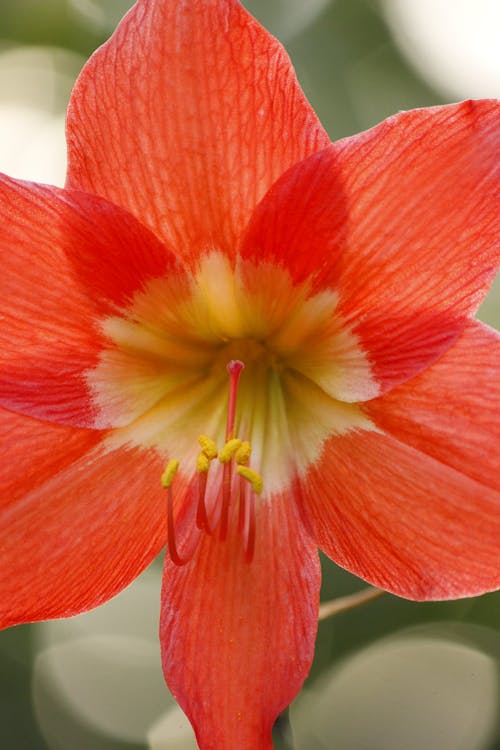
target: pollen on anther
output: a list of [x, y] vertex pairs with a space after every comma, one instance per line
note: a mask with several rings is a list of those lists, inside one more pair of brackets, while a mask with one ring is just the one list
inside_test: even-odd
[[210, 460], [214, 459], [218, 456], [218, 451], [216, 443], [211, 438], [203, 434], [198, 437], [198, 442], [202, 450], [202, 453]]
[[240, 446], [237, 450], [234, 457], [237, 464], [242, 465], [247, 464], [251, 456], [252, 450], [249, 441], [243, 441]]
[[208, 473], [210, 465], [210, 461], [206, 454], [202, 451], [198, 455], [196, 463], [196, 468], [199, 473]]
[[230, 462], [233, 457], [242, 444], [241, 440], [237, 438], [234, 438], [227, 441], [219, 453], [219, 461], [224, 464]]
[[161, 477], [161, 483], [163, 488], [168, 489], [171, 485], [179, 467], [179, 461], [175, 459], [171, 459], [168, 463]]
[[239, 465], [237, 468], [237, 472], [240, 476], [249, 481], [251, 485], [253, 490], [256, 494], [260, 494], [263, 489], [263, 480], [259, 473], [254, 470], [246, 466]]

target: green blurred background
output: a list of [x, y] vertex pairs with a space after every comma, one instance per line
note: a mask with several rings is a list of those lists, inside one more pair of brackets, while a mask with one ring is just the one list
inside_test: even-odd
[[[416, 604], [388, 596], [320, 624], [314, 666], [302, 694], [276, 727], [276, 748], [303, 750], [493, 750], [500, 747], [500, 593], [448, 603]], [[363, 130], [398, 110], [474, 97], [500, 96], [500, 3], [490, 0], [247, 0], [246, 7], [286, 44], [306, 93], [333, 139]], [[195, 746], [190, 729], [166, 691], [161, 674], [157, 636], [161, 561], [157, 561], [133, 586], [103, 608], [71, 620], [20, 627], [0, 633], [0, 750], [91, 750], [112, 749], [193, 750]], [[73, 81], [90, 53], [109, 36], [122, 14], [133, 4], [128, 0], [0, 0], [0, 170], [17, 177], [58, 184], [65, 180], [64, 113]], [[323, 600], [359, 590], [362, 582], [324, 560]], [[500, 328], [500, 294], [495, 288], [479, 314], [487, 322]]]

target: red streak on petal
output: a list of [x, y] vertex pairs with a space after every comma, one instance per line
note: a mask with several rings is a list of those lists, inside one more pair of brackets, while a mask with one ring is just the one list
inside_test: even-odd
[[247, 496], [246, 498], [247, 485], [246, 480], [240, 476], [239, 487], [239, 504], [238, 527], [238, 532], [242, 533], [244, 529], [245, 525], [246, 508]]
[[244, 535], [245, 541], [245, 559], [247, 563], [251, 562], [254, 556], [255, 545], [256, 525], [255, 495], [251, 490], [248, 494], [246, 506]]
[[207, 512], [208, 520], [208, 524], [207, 531], [209, 534], [213, 534], [219, 523], [221, 515], [221, 504], [217, 499], [213, 502], [212, 506], [208, 508]]

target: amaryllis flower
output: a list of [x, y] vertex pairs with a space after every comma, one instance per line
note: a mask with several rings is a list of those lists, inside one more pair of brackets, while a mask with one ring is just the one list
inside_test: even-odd
[[68, 113], [69, 168], [65, 190], [1, 177], [0, 376], [2, 462], [0, 619], [3, 626], [78, 613], [104, 602], [132, 581], [168, 543], [161, 606], [161, 644], [166, 681], [193, 723], [201, 750], [269, 750], [273, 720], [298, 692], [311, 664], [317, 620], [320, 577], [317, 546], [336, 562], [378, 586], [412, 599], [443, 599], [477, 594], [500, 587], [499, 335], [472, 318], [498, 267], [500, 105], [490, 100], [400, 113], [368, 132], [331, 144], [301, 91], [284, 50], [233, 0], [139, 0], [112, 37], [87, 63], [74, 89]]

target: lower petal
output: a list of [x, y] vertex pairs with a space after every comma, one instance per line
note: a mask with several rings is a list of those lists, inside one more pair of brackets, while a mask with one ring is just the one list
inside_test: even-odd
[[115, 595], [133, 580], [151, 561], [163, 546], [166, 536], [166, 515], [159, 478], [164, 463], [155, 451], [143, 451], [110, 441], [109, 433], [48, 424], [0, 409], [0, 449], [4, 459], [1, 470], [0, 524], [2, 543], [0, 550], [0, 628], [19, 623], [72, 615], [94, 607]]
[[375, 585], [407, 598], [419, 600], [450, 599], [480, 594], [500, 587], [500, 494], [483, 486], [455, 470], [383, 433], [361, 431], [331, 439], [327, 445], [321, 462], [310, 471], [304, 484], [303, 500], [316, 534], [318, 544], [334, 561]]
[[161, 640], [164, 671], [168, 685], [193, 724], [201, 750], [272, 750], [271, 731], [276, 717], [294, 698], [308, 673], [313, 655], [319, 600], [320, 570], [316, 546], [303, 529], [293, 497], [276, 496], [261, 504], [257, 514], [257, 533], [255, 555], [251, 563], [246, 562], [241, 538], [235, 529], [231, 529], [228, 539], [222, 542], [216, 537], [204, 536], [193, 560], [184, 567], [177, 567], [166, 559], [162, 599]]

